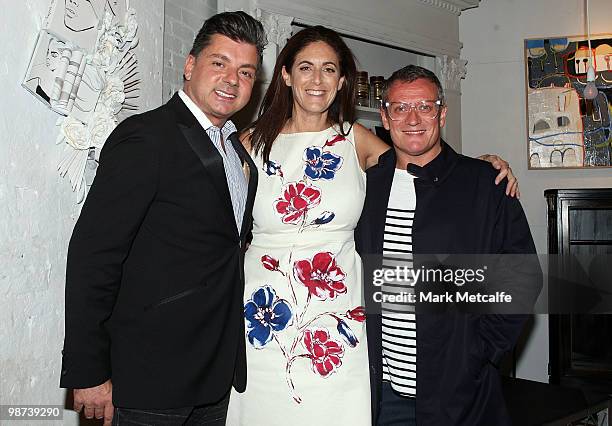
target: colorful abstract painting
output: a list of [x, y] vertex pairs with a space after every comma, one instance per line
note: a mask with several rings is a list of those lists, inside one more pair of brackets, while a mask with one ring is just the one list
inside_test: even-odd
[[[585, 36], [530, 39], [524, 41], [527, 91], [528, 158], [530, 169], [561, 168], [612, 167], [612, 35], [591, 36], [591, 54], [589, 55], [588, 41]], [[595, 82], [599, 92], [593, 100], [584, 99], [583, 93], [587, 82], [587, 70], [591, 62], [595, 71]]]

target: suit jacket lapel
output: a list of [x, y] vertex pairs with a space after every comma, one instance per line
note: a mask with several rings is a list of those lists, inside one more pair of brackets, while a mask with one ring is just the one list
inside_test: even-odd
[[256, 166], [251, 157], [240, 141], [237, 134], [233, 133], [229, 138], [235, 150], [241, 159], [247, 170], [246, 176], [248, 184], [247, 198], [242, 223], [242, 228], [240, 234], [241, 238], [245, 237], [250, 228], [252, 210], [254, 202], [258, 179], [258, 174]]
[[225, 209], [231, 214], [232, 222], [234, 222], [234, 214], [222, 157], [206, 133], [199, 124], [192, 127], [188, 127], [178, 124], [187, 141], [198, 156], [219, 194]]
[[235, 224], [233, 209], [222, 158], [218, 151], [202, 127], [177, 94], [167, 103], [174, 110], [177, 115], [177, 123], [186, 140], [199, 158], [203, 165], [205, 170], [210, 177], [216, 190], [218, 191], [223, 207], [227, 212]]

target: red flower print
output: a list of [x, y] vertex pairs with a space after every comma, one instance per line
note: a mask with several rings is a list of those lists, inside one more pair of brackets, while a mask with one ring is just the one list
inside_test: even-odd
[[310, 209], [318, 205], [321, 200], [321, 191], [315, 186], [310, 185], [303, 182], [290, 182], [283, 187], [283, 192], [282, 196], [274, 201], [274, 207], [276, 211], [282, 215], [282, 222], [286, 224], [297, 224], [307, 212]]
[[365, 308], [363, 306], [359, 306], [355, 308], [346, 312], [346, 315], [349, 319], [360, 322], [364, 322], [366, 318]]
[[279, 266], [279, 261], [276, 259], [268, 255], [265, 255], [261, 257], [261, 262], [264, 268], [271, 271], [277, 271]]
[[347, 139], [343, 136], [341, 135], [337, 135], [329, 141], [328, 139], [324, 145], [324, 147], [329, 146], [334, 146], [337, 142], [346, 140]]
[[299, 260], [294, 263], [294, 277], [308, 288], [309, 293], [317, 297], [321, 300], [331, 299], [335, 299], [337, 295], [346, 293], [347, 289], [344, 283], [346, 275], [342, 269], [337, 264], [331, 252], [319, 252], [311, 260], [307, 259]]
[[307, 351], [309, 352], [313, 371], [325, 378], [334, 373], [336, 369], [342, 365], [341, 359], [344, 354], [344, 348], [341, 342], [330, 338], [329, 332], [325, 328], [306, 329], [303, 335], [303, 344]]

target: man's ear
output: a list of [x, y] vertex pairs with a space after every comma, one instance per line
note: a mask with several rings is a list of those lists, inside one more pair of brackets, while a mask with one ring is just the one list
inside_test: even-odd
[[445, 105], [441, 107], [439, 122], [440, 128], [443, 128], [445, 125], [447, 110], [447, 106]]
[[379, 111], [381, 116], [381, 120], [383, 125], [386, 130], [390, 130], [390, 128], [388, 118], [385, 110], [383, 109], [385, 108], [380, 108]]
[[184, 66], [184, 71], [183, 75], [186, 81], [192, 80], [191, 79], [193, 67], [195, 66], [196, 61], [196, 57], [190, 54], [189, 54], [186, 59]]
[[286, 85], [289, 87], [291, 87], [291, 76], [286, 70], [285, 66], [283, 66], [281, 71], [283, 80], [284, 80]]

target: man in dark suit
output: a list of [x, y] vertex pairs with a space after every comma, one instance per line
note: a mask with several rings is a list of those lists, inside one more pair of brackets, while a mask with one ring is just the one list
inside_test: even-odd
[[[440, 131], [445, 122], [446, 109], [442, 87], [436, 76], [424, 68], [411, 65], [395, 72], [386, 83], [381, 114], [384, 126], [390, 133], [394, 148], [381, 156], [377, 165], [367, 170], [367, 190], [365, 204], [356, 232], [356, 247], [366, 262], [366, 296], [369, 354], [371, 365], [374, 423], [380, 425], [444, 425], [485, 426], [510, 424], [501, 392], [498, 366], [503, 355], [514, 346], [541, 285], [539, 265], [535, 257], [522, 257], [524, 269], [508, 270], [508, 263], [516, 262], [516, 258], [509, 254], [535, 254], [535, 248], [525, 216], [517, 199], [506, 196], [503, 185], [494, 185], [496, 171], [487, 163], [458, 154], [440, 138]], [[480, 305], [473, 311], [466, 311], [464, 306], [451, 303], [428, 307], [419, 304], [421, 294], [436, 286], [416, 280], [403, 287], [392, 281], [389, 286], [376, 287], [372, 279], [373, 267], [392, 268], [394, 264], [420, 268], [419, 255], [452, 254], [472, 260], [476, 254], [502, 254], [496, 277], [487, 282], [518, 297], [506, 310], [523, 315], [508, 315], [498, 311], [483, 316]], [[397, 297], [400, 290], [413, 294], [414, 299]], [[367, 255], [382, 255], [382, 260], [374, 260]], [[450, 282], [449, 287], [457, 289], [457, 282]]]
[[184, 67], [184, 88], [162, 107], [126, 120], [110, 135], [102, 151], [96, 177], [71, 238], [68, 255], [66, 286], [66, 330], [60, 386], [74, 389], [75, 411], [83, 409], [86, 417], [104, 418], [107, 425], [113, 419], [123, 425], [161, 424], [224, 425], [231, 384], [239, 391], [245, 390], [246, 373], [242, 308], [243, 285], [243, 255], [257, 181], [256, 167], [236, 136], [236, 129], [229, 118], [248, 103], [266, 39], [261, 23], [241, 11], [214, 15], [201, 27]]

